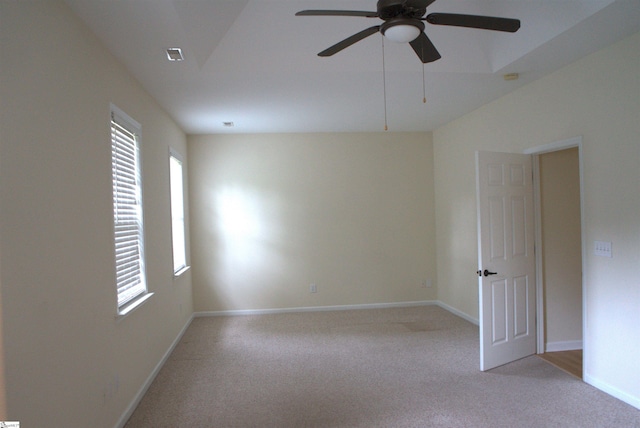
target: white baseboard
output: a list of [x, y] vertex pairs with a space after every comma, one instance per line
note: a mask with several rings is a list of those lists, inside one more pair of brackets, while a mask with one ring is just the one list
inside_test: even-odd
[[407, 302], [398, 302], [374, 304], [341, 305], [329, 306], [305, 307], [284, 308], [264, 309], [234, 310], [210, 311], [194, 312], [194, 317], [228, 316], [251, 315], [277, 314], [288, 313], [311, 312], [334, 311], [350, 310], [369, 309], [378, 309], [421, 306], [438, 306], [458, 316], [475, 325], [479, 325], [479, 321], [465, 313], [458, 310], [440, 301], [411, 301]]
[[583, 380], [587, 383], [612, 396], [640, 410], [640, 398], [624, 392], [612, 386], [605, 382], [603, 382], [590, 375], [585, 372]]
[[425, 306], [438, 305], [438, 301], [412, 301], [410, 302], [398, 302], [374, 304], [341, 305], [331, 306], [303, 307], [285, 308], [263, 309], [236, 310], [208, 311], [198, 312], [194, 313], [194, 317], [225, 316], [250, 315], [276, 314], [287, 313], [311, 312], [334, 311], [369, 309], [378, 309], [406, 307]]
[[479, 320], [470, 316], [469, 315], [450, 306], [440, 301], [437, 301], [437, 305], [442, 308], [456, 315], [477, 326], [479, 325]]
[[123, 428], [126, 423], [129, 419], [144, 396], [154, 380], [183, 336], [195, 316], [192, 315], [187, 321], [186, 323], [156, 366], [136, 394], [124, 413], [123, 413], [114, 428]]
[[579, 350], [583, 349], [583, 344], [582, 340], [577, 340], [573, 341], [549, 342], [545, 346], [545, 352], [555, 352], [575, 350]]

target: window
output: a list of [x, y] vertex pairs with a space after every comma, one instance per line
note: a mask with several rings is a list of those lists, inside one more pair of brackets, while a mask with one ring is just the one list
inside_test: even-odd
[[180, 157], [175, 151], [171, 150], [169, 158], [170, 187], [171, 207], [172, 233], [173, 263], [173, 267], [174, 275], [178, 275], [187, 269], [186, 256], [185, 222], [184, 217], [184, 201], [183, 172], [182, 161]]
[[114, 106], [112, 105], [111, 130], [113, 200], [114, 215], [115, 259], [118, 313], [122, 316], [146, 299], [147, 293], [144, 264], [143, 216], [142, 205], [141, 169], [139, 143], [141, 126]]

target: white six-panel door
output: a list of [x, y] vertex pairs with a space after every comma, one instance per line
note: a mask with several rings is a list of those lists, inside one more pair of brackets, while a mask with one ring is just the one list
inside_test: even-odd
[[536, 326], [535, 322], [536, 308], [532, 161], [530, 155], [485, 152], [476, 152], [478, 224], [480, 323], [480, 368], [484, 371], [536, 353]]

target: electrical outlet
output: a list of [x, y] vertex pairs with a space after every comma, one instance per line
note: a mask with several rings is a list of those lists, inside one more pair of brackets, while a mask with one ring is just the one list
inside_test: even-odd
[[311, 283], [313, 284], [310, 284], [309, 289], [310, 293], [316, 293], [317, 291], [317, 287], [315, 283]]
[[421, 285], [422, 288], [431, 288], [432, 286], [432, 280], [430, 279], [423, 279]]

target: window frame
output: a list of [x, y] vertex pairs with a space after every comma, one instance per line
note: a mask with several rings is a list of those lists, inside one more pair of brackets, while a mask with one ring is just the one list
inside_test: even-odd
[[[123, 317], [139, 306], [154, 294], [148, 292], [145, 264], [145, 252], [142, 167], [141, 152], [141, 125], [116, 106], [111, 104], [110, 126], [112, 197], [112, 207], [114, 239], [114, 269], [115, 277], [117, 317]], [[123, 233], [129, 242], [125, 244], [126, 248], [134, 251], [134, 261], [125, 263], [122, 241]], [[117, 196], [124, 190], [129, 192], [128, 201]], [[117, 164], [119, 159], [125, 160], [125, 158], [134, 165]], [[128, 218], [120, 223], [120, 217]], [[125, 281], [130, 284], [124, 286]], [[129, 214], [134, 213], [134, 218]]]
[[[172, 261], [173, 277], [179, 277], [190, 268], [187, 255], [187, 236], [185, 210], [185, 173], [183, 156], [176, 150], [170, 147], [169, 150], [169, 181], [170, 203], [171, 231]], [[178, 196], [174, 190], [174, 175], [172, 167], [173, 159], [180, 166], [180, 200], [177, 200]], [[176, 253], [177, 247], [176, 242], [176, 238], [180, 238], [176, 236], [176, 222], [181, 229], [181, 241], [182, 253], [179, 261], [184, 263], [176, 265]], [[181, 218], [177, 219], [173, 217], [177, 208], [181, 211]], [[175, 203], [179, 203], [179, 207], [176, 207]]]

